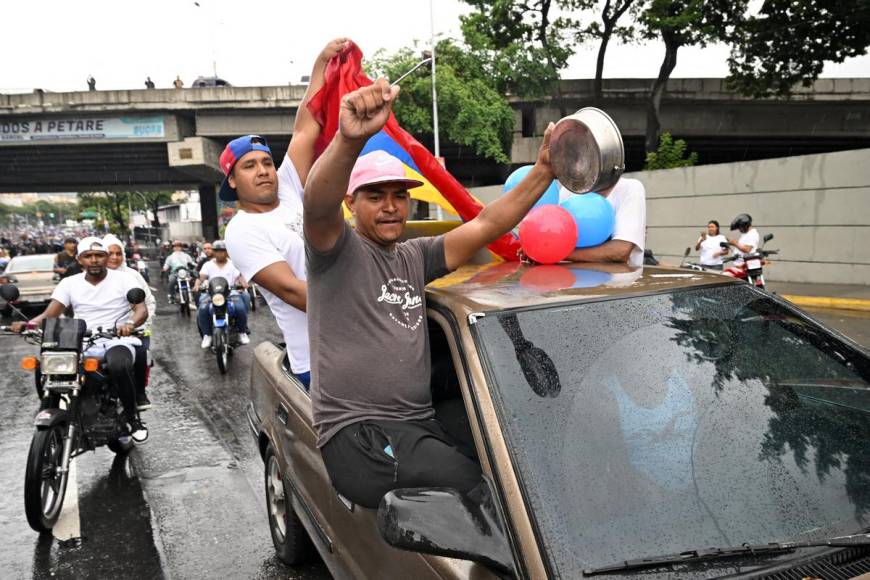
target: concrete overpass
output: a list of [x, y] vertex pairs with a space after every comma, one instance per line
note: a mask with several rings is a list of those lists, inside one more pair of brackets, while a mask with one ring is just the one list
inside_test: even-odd
[[[228, 140], [245, 132], [265, 135], [276, 153], [285, 151], [304, 86], [238, 87], [49, 93], [38, 90], [28, 94], [0, 95], [0, 192], [117, 190], [159, 188], [200, 188], [205, 223], [211, 229], [211, 215], [215, 215], [214, 186], [223, 178], [217, 165], [218, 154]], [[823, 79], [789, 99], [751, 100], [727, 91], [721, 79], [672, 79], [662, 106], [662, 126], [675, 135], [686, 138], [704, 163], [736, 161], [870, 147], [870, 79]], [[647, 79], [607, 79], [604, 84], [605, 98], [601, 106], [617, 120], [626, 141], [628, 169], [638, 169], [642, 166]], [[514, 165], [532, 161], [546, 123], [559, 118], [558, 109], [551, 100], [529, 101], [510, 99], [517, 116], [511, 154]], [[469, 186], [502, 182], [510, 168], [480, 159], [466, 148], [447, 144], [442, 150], [449, 169]], [[592, 103], [591, 80], [564, 80], [563, 91], [569, 111]]]

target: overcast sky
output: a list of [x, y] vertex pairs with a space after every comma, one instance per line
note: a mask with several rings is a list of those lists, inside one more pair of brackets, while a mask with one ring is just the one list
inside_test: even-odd
[[[326, 41], [337, 36], [350, 36], [370, 55], [380, 48], [392, 50], [418, 42], [427, 43], [430, 35], [429, 0], [320, 0], [312, 3], [287, 0], [198, 0], [199, 7], [191, 0], [22, 0], [4, 3], [2, 31], [0, 35], [0, 92], [28, 92], [37, 87], [51, 91], [86, 90], [86, 76], [94, 75], [98, 89], [144, 88], [144, 79], [149, 74], [158, 87], [168, 87], [178, 74], [188, 87], [196, 76], [211, 76], [212, 62], [216, 61], [218, 75], [235, 85], [277, 85], [299, 82]], [[659, 42], [638, 46], [612, 45], [608, 53], [604, 77], [655, 77], [664, 51]], [[681, 48], [673, 77], [721, 77], [727, 74], [725, 46], [702, 49]], [[459, 15], [469, 8], [457, 0], [435, 0], [435, 32], [459, 38]], [[593, 77], [597, 45], [581, 46], [564, 75], [565, 79]], [[866, 56], [826, 67], [823, 77], [870, 77], [870, 57]]]

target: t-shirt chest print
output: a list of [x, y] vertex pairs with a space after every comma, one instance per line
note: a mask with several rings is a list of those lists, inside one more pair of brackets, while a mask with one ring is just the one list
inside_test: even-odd
[[386, 283], [381, 285], [380, 294], [377, 299], [378, 303], [382, 304], [391, 320], [409, 330], [416, 330], [421, 324], [423, 317], [421, 296], [415, 287], [407, 281], [401, 278], [391, 278]]

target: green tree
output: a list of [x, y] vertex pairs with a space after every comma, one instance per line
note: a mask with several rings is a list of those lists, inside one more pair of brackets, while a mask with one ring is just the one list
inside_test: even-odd
[[158, 208], [163, 205], [170, 203], [172, 199], [172, 192], [168, 191], [136, 191], [125, 194], [129, 196], [130, 202], [133, 209], [144, 211], [151, 211], [153, 218], [151, 222], [152, 227], [160, 227], [160, 223], [158, 213]]
[[661, 38], [665, 45], [665, 53], [658, 76], [652, 84], [647, 112], [647, 122], [645, 140], [645, 150], [650, 153], [656, 149], [661, 128], [660, 119], [660, 109], [667, 82], [677, 63], [677, 55], [680, 47], [694, 45], [704, 46], [709, 43], [732, 38], [744, 15], [748, 0], [651, 0], [647, 8], [640, 14], [640, 23], [643, 28], [643, 36], [649, 39]]
[[100, 218], [109, 221], [110, 232], [120, 235], [129, 233], [128, 193], [100, 192], [90, 192], [88, 193], [80, 193], [78, 197], [78, 207], [80, 212], [89, 211], [95, 211]]
[[561, 115], [565, 116], [567, 112], [560, 86], [560, 71], [566, 67], [568, 58], [573, 55], [577, 44], [582, 38], [582, 23], [572, 15], [592, 6], [596, 0], [463, 0], [474, 8], [471, 13], [460, 18], [463, 35], [472, 52], [485, 63], [501, 91], [529, 98], [548, 96], [555, 93]]
[[825, 62], [842, 62], [848, 58], [865, 54], [870, 43], [870, 0], [804, 0], [797, 2], [793, 0], [765, 0], [758, 15], [746, 18], [731, 38], [732, 49], [729, 61], [729, 85], [743, 94], [754, 97], [787, 96], [798, 82], [808, 87], [821, 74]]
[[[497, 89], [476, 57], [450, 40], [442, 40], [436, 47], [437, 64], [436, 68], [439, 117], [439, 132], [450, 142], [472, 148], [478, 155], [503, 163], [509, 162], [508, 154], [511, 143], [514, 120], [513, 112], [505, 98]], [[394, 111], [399, 122], [406, 131], [419, 136], [431, 136], [433, 131], [431, 74], [414, 74], [402, 81], [402, 93], [395, 106]], [[373, 72], [392, 78], [397, 78], [419, 61], [419, 54], [408, 47], [390, 55], [378, 52], [368, 66]]]
[[686, 158], [687, 145], [686, 141], [678, 138], [675, 142], [669, 132], [666, 132], [661, 135], [657, 151], [647, 152], [644, 168], [646, 170], [668, 169], [673, 168], [694, 166], [698, 160], [698, 156], [697, 152], [691, 152]]
[[605, 56], [609, 43], [614, 36], [623, 41], [631, 40], [636, 35], [635, 25], [619, 26], [618, 22], [627, 12], [636, 16], [645, 6], [646, 0], [604, 0], [601, 4], [600, 13], [601, 23], [594, 22], [585, 30], [585, 35], [600, 39], [596, 63], [596, 69], [593, 87], [595, 103], [600, 103], [603, 99], [603, 75]]

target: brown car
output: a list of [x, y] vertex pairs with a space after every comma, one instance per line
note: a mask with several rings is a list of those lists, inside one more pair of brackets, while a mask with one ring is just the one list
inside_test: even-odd
[[[592, 576], [694, 579], [751, 574], [753, 578], [847, 578], [870, 570], [870, 539], [862, 535], [816, 547], [830, 539], [870, 529], [870, 360], [866, 351], [776, 296], [717, 274], [653, 267], [634, 270], [622, 265], [534, 265], [504, 263], [465, 267], [427, 287], [433, 400], [461, 399], [469, 416], [488, 489], [472, 498], [438, 488], [396, 490], [387, 494], [376, 512], [352, 504], [333, 490], [316, 445], [309, 394], [282, 367], [283, 348], [267, 342], [256, 347], [248, 417], [265, 463], [268, 521], [278, 556], [289, 565], [299, 564], [316, 549], [335, 578], [577, 578]], [[807, 541], [811, 546], [774, 544]]]
[[11, 259], [6, 268], [0, 276], [0, 283], [14, 284], [19, 288], [20, 298], [15, 303], [22, 305], [47, 305], [60, 278], [54, 272], [54, 264], [55, 254], [36, 254], [30, 255], [17, 256]]

